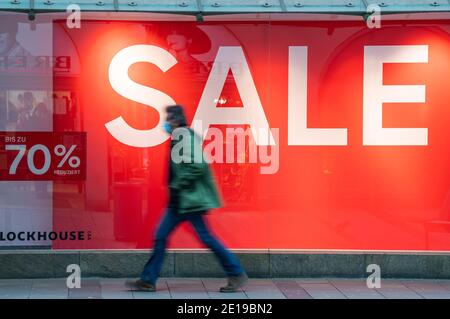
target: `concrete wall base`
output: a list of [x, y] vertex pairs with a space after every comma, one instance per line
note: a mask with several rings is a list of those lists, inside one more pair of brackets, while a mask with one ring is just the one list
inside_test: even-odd
[[[250, 252], [234, 251], [251, 277], [256, 278], [291, 277], [332, 277], [361, 278], [370, 275], [366, 271], [368, 265], [375, 264], [380, 265], [382, 278], [412, 278], [435, 279], [450, 279], [450, 253], [410, 253], [372, 252], [279, 252], [267, 251]], [[81, 251], [21, 250], [13, 251], [0, 251], [0, 278], [61, 278], [69, 275], [66, 271], [67, 265], [76, 264], [80, 265], [83, 277], [138, 277], [149, 256], [149, 251], [139, 250], [87, 250]], [[161, 274], [162, 277], [224, 277], [225, 274], [214, 255], [208, 251], [180, 251], [174, 250], [167, 253]]]

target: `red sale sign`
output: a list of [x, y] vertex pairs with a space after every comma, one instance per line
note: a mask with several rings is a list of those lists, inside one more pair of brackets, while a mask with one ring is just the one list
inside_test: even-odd
[[[169, 137], [162, 129], [165, 105], [183, 104], [193, 128], [203, 137], [203, 148], [213, 159], [211, 163], [225, 206], [212, 212], [208, 218], [221, 238], [232, 248], [255, 249], [450, 250], [450, 200], [450, 116], [448, 83], [450, 79], [450, 20], [428, 21], [391, 21], [376, 29], [370, 29], [361, 21], [220, 21], [216, 22], [82, 21], [82, 29], [70, 29], [62, 22], [55, 22], [54, 52], [71, 46], [78, 55], [73, 64], [80, 64], [79, 73], [70, 77], [55, 72], [54, 90], [66, 91], [77, 104], [77, 126], [61, 117], [54, 120], [55, 129], [62, 130], [75, 129], [87, 132], [86, 182], [82, 190], [70, 195], [54, 194], [54, 229], [67, 229], [75, 225], [83, 225], [93, 232], [92, 240], [85, 242], [55, 242], [54, 248], [146, 248], [167, 203], [167, 172]], [[171, 248], [201, 248], [189, 226], [183, 225], [170, 241]], [[248, 133], [241, 149], [233, 143], [236, 136], [227, 133], [240, 128]], [[71, 219], [66, 214], [72, 210]]]

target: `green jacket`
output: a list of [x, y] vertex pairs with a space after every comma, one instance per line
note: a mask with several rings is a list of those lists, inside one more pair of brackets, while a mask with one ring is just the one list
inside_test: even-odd
[[173, 175], [170, 182], [169, 187], [177, 192], [178, 196], [178, 213], [184, 214], [185, 213], [207, 211], [221, 206], [221, 201], [215, 183], [214, 178], [206, 161], [202, 149], [202, 143], [200, 137], [191, 129], [186, 127], [177, 129], [173, 132], [172, 137], [173, 147], [171, 148], [170, 161], [171, 169]]

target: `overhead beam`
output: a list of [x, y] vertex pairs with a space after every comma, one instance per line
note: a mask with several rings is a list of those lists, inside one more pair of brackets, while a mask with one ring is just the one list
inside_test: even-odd
[[[381, 5], [381, 13], [445, 12], [450, 12], [450, 0], [425, 0], [411, 4], [390, 0], [373, 1], [369, 0], [347, 0], [340, 2], [333, 1], [317, 3], [313, 0], [243, 0], [230, 3], [226, 0], [195, 0], [160, 2], [145, 0], [93, 0], [78, 3], [82, 11], [103, 12], [150, 12], [190, 14], [202, 17], [206, 15], [219, 14], [248, 13], [309, 13], [354, 14], [361, 15], [366, 13], [368, 7], [372, 2]], [[5, 11], [26, 12], [33, 11], [37, 13], [42, 12], [65, 12], [69, 4], [77, 4], [78, 1], [66, 0], [17, 0], [0, 0], [0, 10]]]

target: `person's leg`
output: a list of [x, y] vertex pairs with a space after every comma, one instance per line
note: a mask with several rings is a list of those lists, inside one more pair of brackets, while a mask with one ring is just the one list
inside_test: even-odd
[[236, 256], [232, 253], [217, 239], [210, 232], [203, 216], [203, 214], [197, 213], [192, 214], [188, 214], [187, 218], [193, 226], [201, 241], [209, 248], [213, 251], [218, 258], [222, 266], [229, 277], [235, 277], [240, 275], [244, 273], [244, 270]]
[[153, 252], [150, 258], [144, 267], [144, 269], [141, 275], [141, 280], [148, 283], [155, 285], [164, 261], [167, 239], [170, 234], [181, 220], [181, 219], [175, 210], [171, 208], [168, 208], [162, 221], [159, 226], [155, 236]]

